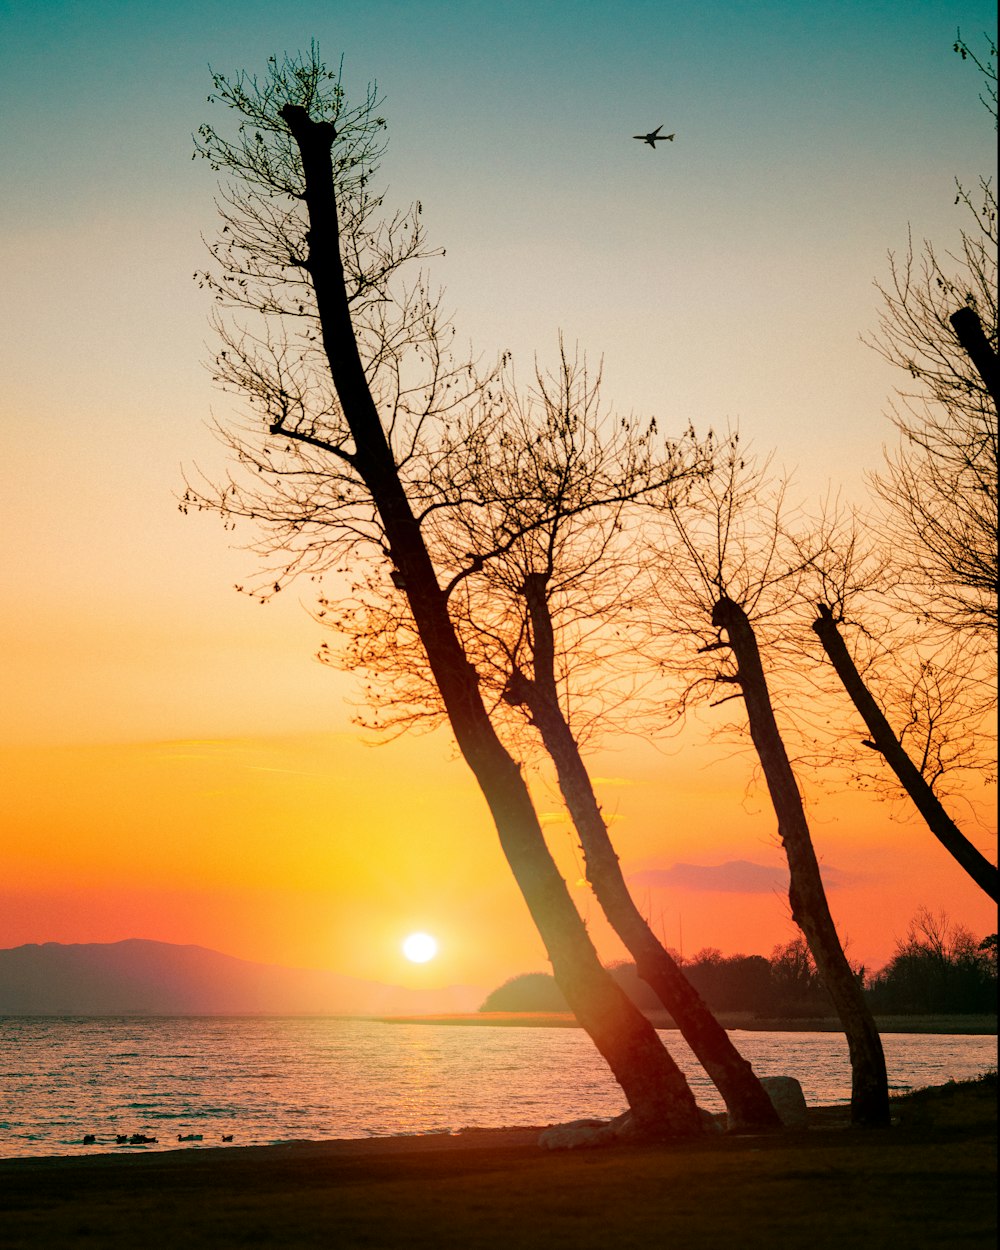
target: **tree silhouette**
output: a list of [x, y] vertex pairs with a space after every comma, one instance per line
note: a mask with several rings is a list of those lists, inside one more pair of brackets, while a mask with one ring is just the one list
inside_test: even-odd
[[[825, 506], [819, 519], [807, 522], [791, 540], [804, 568], [799, 586], [803, 613], [812, 617], [811, 625], [826, 658], [870, 736], [859, 739], [860, 753], [885, 764], [939, 842], [990, 897], [997, 900], [997, 870], [963, 832], [945, 807], [942, 795], [959, 772], [988, 773], [994, 754], [989, 712], [994, 695], [979, 647], [962, 631], [941, 638], [936, 630], [899, 613], [891, 592], [892, 561], [871, 517], [866, 519], [832, 506]], [[855, 781], [866, 771], [849, 745], [856, 735], [852, 726], [835, 717], [826, 737], [835, 739], [824, 764], [850, 763]], [[814, 659], [804, 649], [803, 661], [810, 665]], [[830, 700], [823, 698], [824, 713], [830, 714]], [[884, 782], [874, 777], [876, 788], [885, 790]]]
[[[911, 236], [904, 257], [889, 254], [889, 281], [876, 284], [883, 298], [878, 331], [869, 342], [885, 359], [905, 371], [917, 389], [898, 391], [900, 401], [890, 416], [900, 435], [899, 447], [887, 454], [885, 470], [871, 479], [875, 491], [886, 506], [886, 524], [896, 559], [901, 600], [909, 611], [924, 614], [949, 631], [968, 631], [980, 636], [989, 652], [996, 648], [998, 587], [997, 508], [997, 201], [992, 182], [984, 177], [975, 193], [957, 183], [956, 204], [963, 203], [971, 219], [955, 253], [943, 253], [926, 239], [918, 261]], [[959, 36], [954, 49], [981, 69], [987, 90], [983, 101], [997, 126], [996, 48], [993, 44], [982, 62]]]
[[682, 1136], [700, 1133], [700, 1119], [689, 1086], [652, 1028], [603, 967], [548, 850], [522, 772], [498, 737], [449, 609], [449, 589], [458, 570], [438, 566], [432, 533], [449, 508], [435, 475], [437, 427], [473, 394], [487, 394], [469, 366], [454, 366], [443, 347], [444, 326], [423, 282], [401, 286], [400, 270], [425, 253], [419, 211], [386, 220], [370, 186], [381, 152], [383, 123], [374, 91], [358, 106], [349, 106], [338, 75], [325, 69], [314, 45], [309, 56], [270, 62], [265, 78], [214, 76], [214, 98], [234, 108], [242, 119], [234, 140], [205, 125], [199, 132], [199, 151], [236, 182], [223, 188], [220, 203], [224, 224], [208, 283], [223, 310], [233, 306], [251, 321], [225, 320], [217, 376], [248, 399], [258, 424], [225, 435], [256, 481], [228, 480], [218, 492], [191, 487], [184, 502], [257, 521], [263, 533], [261, 551], [278, 565], [274, 586], [302, 571], [317, 575], [367, 562], [367, 577], [386, 576], [401, 597], [460, 750], [487, 800], [502, 847], [549, 955], [557, 982], [625, 1092], [639, 1133]]
[[[715, 440], [698, 441], [690, 430], [675, 440], [661, 438], [654, 423], [636, 423], [602, 410], [599, 377], [560, 344], [558, 368], [549, 375], [536, 368], [533, 390], [524, 395], [507, 374], [486, 415], [479, 410], [458, 421], [437, 474], [455, 503], [437, 536], [448, 535], [454, 564], [466, 566], [450, 585], [450, 610], [467, 656], [472, 657], [498, 715], [504, 706], [519, 709], [555, 765], [559, 787], [581, 841], [587, 880], [608, 919], [724, 1097], [734, 1127], [779, 1127], [780, 1121], [762, 1085], [639, 912], [627, 889], [580, 750], [580, 740], [642, 715], [634, 680], [646, 668], [629, 621], [641, 604], [650, 569], [636, 525], [636, 503], [679, 491], [710, 467]], [[377, 727], [395, 729], [440, 713], [425, 655], [411, 632], [390, 627], [390, 606], [372, 597], [352, 621], [336, 617], [338, 630], [350, 624], [350, 661], [382, 679]], [[526, 756], [538, 754], [534, 739], [516, 721], [507, 732]]]
[[456, 451], [455, 479], [464, 479], [471, 502], [457, 514], [455, 544], [471, 561], [461, 624], [467, 652], [481, 654], [480, 671], [489, 675], [503, 702], [520, 710], [539, 737], [555, 767], [558, 785], [581, 842], [586, 878], [608, 920], [726, 1101], [734, 1127], [779, 1127], [780, 1120], [760, 1082], [644, 918], [628, 890], [580, 748], [580, 738], [618, 721], [614, 702], [627, 688], [626, 717], [640, 716], [629, 675], [645, 665], [629, 620], [642, 606], [644, 587], [653, 571], [645, 556], [637, 505], [681, 494], [711, 467], [714, 439], [699, 443], [688, 430], [680, 440], [660, 440], [654, 425], [643, 427], [601, 411], [598, 375], [591, 378], [580, 359], [569, 359], [561, 345], [558, 371], [548, 377], [537, 370], [532, 399], [508, 391], [505, 417], [479, 454], [469, 456], [469, 438]]
[[735, 441], [727, 457], [720, 459], [716, 473], [693, 487], [687, 500], [667, 508], [667, 526], [679, 544], [664, 547], [666, 610], [679, 619], [679, 627], [704, 637], [707, 620], [712, 634], [700, 649], [701, 658], [721, 659], [723, 668], [700, 676], [699, 681], [735, 689], [722, 700], [739, 699], [777, 819], [778, 832], [790, 871], [789, 901], [793, 919], [802, 931], [847, 1036], [852, 1068], [851, 1120], [862, 1125], [885, 1125], [889, 1119], [888, 1088], [884, 1057], [878, 1031], [844, 951], [831, 915], [799, 788], [777, 720], [761, 653], [760, 628], [767, 643], [775, 620], [781, 620], [796, 601], [804, 561], [800, 551], [784, 549], [783, 490], [769, 491], [765, 473], [744, 457]]
[[997, 995], [996, 934], [979, 942], [961, 925], [953, 925], [943, 913], [937, 916], [922, 906], [910, 923], [906, 936], [897, 942], [893, 959], [872, 978], [869, 994], [877, 1010], [896, 1013], [995, 1013]]
[[961, 831], [947, 812], [920, 768], [910, 758], [862, 677], [841, 634], [837, 617], [829, 604], [820, 603], [813, 627], [827, 656], [871, 735], [865, 744], [880, 754], [895, 774], [934, 835], [968, 874], [995, 902], [1000, 900], [998, 889], [998, 871]]

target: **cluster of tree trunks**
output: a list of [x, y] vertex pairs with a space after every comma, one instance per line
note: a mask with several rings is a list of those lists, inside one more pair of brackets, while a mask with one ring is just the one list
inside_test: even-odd
[[[689, 1085], [652, 1026], [603, 966], [549, 850], [520, 767], [498, 736], [458, 630], [373, 397], [352, 316], [344, 265], [333, 146], [338, 134], [334, 123], [314, 120], [306, 107], [288, 102], [279, 111], [300, 157], [307, 219], [306, 254], [292, 258], [312, 286], [324, 356], [350, 435], [351, 447], [299, 432], [299, 436], [348, 464], [375, 506], [396, 586], [402, 590], [455, 739], [488, 804], [505, 855], [549, 955], [557, 983], [626, 1094], [636, 1131], [647, 1136], [691, 1137], [703, 1128]], [[779, 1118], [765, 1089], [671, 955], [657, 938], [630, 895], [572, 728], [560, 701], [556, 672], [556, 644], [546, 572], [527, 569], [522, 592], [531, 663], [513, 663], [503, 698], [525, 710], [555, 765], [565, 803], [580, 836], [589, 885], [634, 960], [639, 976], [655, 991], [724, 1098], [735, 1126], [759, 1129], [778, 1127]], [[745, 704], [750, 734], [764, 773], [790, 868], [790, 907], [845, 1029], [852, 1064], [852, 1121], [880, 1127], [889, 1121], [888, 1087], [881, 1039], [833, 923], [797, 783], [774, 714], [754, 626], [743, 606], [724, 591], [721, 579], [707, 594], [713, 623], [725, 636], [736, 664], [735, 681]], [[855, 666], [830, 606], [820, 603], [813, 629], [871, 735], [870, 745], [884, 757], [938, 839], [991, 898], [997, 899], [997, 870], [961, 833], [906, 752]], [[951, 319], [956, 335], [995, 401], [998, 390], [997, 357], [974, 310], [962, 308]], [[262, 171], [254, 156], [242, 170]]]

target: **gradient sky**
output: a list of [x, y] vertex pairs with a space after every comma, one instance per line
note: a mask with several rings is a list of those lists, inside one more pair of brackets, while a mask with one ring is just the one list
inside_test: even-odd
[[[343, 55], [349, 90], [377, 78], [391, 130], [384, 172], [394, 203], [420, 198], [431, 240], [448, 250], [434, 268], [460, 332], [487, 359], [510, 347], [526, 375], [535, 352], [551, 359], [558, 332], [605, 361], [605, 396], [670, 427], [736, 422], [759, 449], [773, 448], [809, 494], [833, 483], [855, 498], [891, 432], [883, 414], [897, 377], [858, 337], [873, 330], [886, 250], [905, 248], [908, 227], [946, 249], [964, 223], [953, 186], [992, 171], [995, 136], [978, 98], [978, 72], [951, 52], [957, 26], [973, 44], [995, 19], [987, 3], [460, 3], [85, 3], [0, 3], [3, 330], [0, 340], [4, 612], [0, 621], [0, 736], [5, 782], [0, 817], [0, 947], [28, 941], [104, 941], [136, 936], [204, 944], [235, 955], [405, 983], [492, 983], [545, 962], [474, 785], [443, 734], [371, 749], [351, 729], [351, 682], [313, 661], [321, 637], [294, 590], [263, 608], [232, 591], [255, 565], [216, 520], [176, 512], [183, 468], [223, 464], [206, 422], [232, 410], [206, 372], [207, 300], [190, 279], [216, 226], [210, 168], [191, 159], [191, 134], [208, 115], [209, 67], [231, 72], [317, 39], [328, 61]], [[664, 754], [632, 742], [593, 761], [623, 860], [671, 946], [766, 952], [793, 934], [781, 890], [726, 862], [780, 867], [772, 817], [761, 795], [745, 797], [749, 760], [699, 745], [697, 731]], [[981, 933], [995, 926], [990, 906], [925, 832], [865, 795], [816, 800], [814, 835], [832, 875], [831, 903], [854, 958], [880, 965], [922, 903]], [[420, 970], [403, 966], [397, 944], [414, 927], [438, 934], [442, 957]], [[571, 882], [579, 875], [570, 834], [545, 789], [539, 791], [553, 846]], [[629, 138], [662, 122], [678, 138], [655, 152]], [[620, 955], [581, 889], [576, 892], [606, 955]], [[970, 817], [977, 844], [995, 858], [995, 831]]]

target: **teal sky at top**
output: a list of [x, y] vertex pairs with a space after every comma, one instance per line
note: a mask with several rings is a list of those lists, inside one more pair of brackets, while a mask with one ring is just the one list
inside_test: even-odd
[[[950, 51], [957, 26], [975, 42], [990, 23], [991, 6], [981, 3], [481, 3], [232, 3], [228, 0], [173, 4], [77, 2], [2, 5], [5, 226], [78, 230], [87, 216], [149, 222], [170, 237], [212, 230], [211, 187], [204, 166], [187, 167], [191, 133], [207, 113], [207, 64], [225, 71], [262, 66], [270, 51], [297, 50], [315, 36], [331, 61], [344, 54], [348, 87], [376, 78], [385, 95], [392, 140], [384, 171], [396, 196], [423, 199], [432, 239], [450, 251], [440, 271], [462, 328], [489, 354], [501, 345], [546, 350], [558, 327], [610, 360], [641, 331], [664, 341], [694, 317], [702, 337], [734, 305], [733, 333], [758, 303], [739, 294], [776, 285], [806, 319], [821, 313], [851, 263], [865, 295], [885, 250], [905, 243], [906, 228], [938, 235], [953, 224], [951, 179], [976, 180], [994, 139], [977, 97], [977, 73]], [[629, 138], [662, 122], [679, 137], [652, 152]], [[657, 387], [643, 384], [624, 401], [650, 407]], [[822, 260], [836, 263], [834, 289], [817, 272]], [[648, 314], [651, 301], [667, 312], [659, 328]], [[735, 393], [726, 414], [740, 415]]]
[[[262, 69], [269, 53], [300, 50], [315, 36], [329, 62], [343, 55], [348, 90], [378, 79], [391, 131], [384, 172], [393, 202], [421, 199], [431, 241], [448, 252], [433, 268], [460, 335], [487, 359], [511, 347], [522, 379], [553, 356], [558, 332], [605, 362], [605, 396], [625, 410], [657, 414], [666, 425], [739, 423], [754, 444], [794, 468], [809, 491], [842, 484], [856, 494], [892, 432], [883, 414], [898, 377], [859, 340], [873, 329], [887, 249], [905, 249], [908, 228], [947, 249], [967, 222], [954, 203], [954, 177], [971, 186], [995, 164], [995, 131], [981, 103], [979, 73], [951, 51], [957, 27], [979, 49], [995, 15], [984, 1], [723, 3], [365, 3], [229, 0], [0, 2], [0, 259], [5, 279], [0, 357], [5, 491], [0, 510], [14, 564], [5, 586], [39, 620], [69, 595], [82, 613], [102, 608], [114, 577], [129, 587], [127, 613], [170, 612], [178, 594], [224, 595], [248, 565], [207, 522], [176, 519], [180, 466], [219, 457], [204, 422], [231, 409], [206, 376], [207, 300], [190, 279], [215, 228], [214, 180], [206, 163], [191, 160], [193, 130], [209, 116], [209, 70]], [[662, 123], [678, 137], [653, 151], [630, 137]]]
[[[849, 166], [870, 176], [879, 166], [922, 168], [935, 147], [984, 149], [970, 71], [949, 50], [958, 25], [973, 42], [990, 23], [991, 6], [980, 3], [637, 3], [371, 4], [186, 2], [173, 4], [85, 2], [2, 4], [4, 147], [24, 173], [100, 198], [114, 191], [107, 176], [166, 172], [165, 158], [186, 153], [188, 130], [202, 118], [208, 63], [225, 70], [262, 65], [269, 52], [301, 48], [314, 36], [331, 61], [344, 52], [348, 84], [376, 78], [385, 91], [392, 130], [394, 172], [426, 170], [424, 195], [460, 186], [497, 192], [505, 175], [536, 179], [563, 202], [613, 203], [637, 151], [615, 140], [666, 118], [685, 146], [682, 169], [693, 166], [706, 192], [713, 165], [731, 174], [733, 192], [763, 173], [775, 180]], [[37, 215], [40, 186], [21, 191]], [[978, 129], [980, 142], [963, 143], [958, 129]], [[170, 191], [178, 195], [185, 183], [175, 170]]]

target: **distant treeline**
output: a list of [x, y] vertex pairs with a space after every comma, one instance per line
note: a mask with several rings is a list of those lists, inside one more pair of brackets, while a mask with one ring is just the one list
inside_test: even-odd
[[[921, 911], [888, 966], [871, 974], [861, 965], [855, 969], [873, 1011], [880, 1014], [989, 1014], [997, 1012], [997, 935], [977, 941], [967, 931]], [[775, 948], [770, 957], [740, 954], [727, 957], [715, 949], [704, 949], [691, 960], [679, 959], [686, 976], [713, 1011], [788, 1018], [831, 1015], [834, 1010], [804, 940], [800, 938]], [[488, 996], [479, 1011], [520, 1011], [557, 1012], [569, 1009], [551, 974], [531, 973], [512, 978]], [[631, 962], [612, 966], [612, 974], [633, 1001], [644, 1011], [663, 1011], [662, 1005]]]

